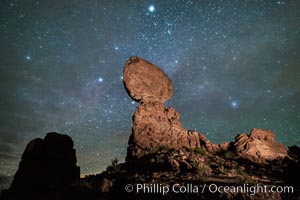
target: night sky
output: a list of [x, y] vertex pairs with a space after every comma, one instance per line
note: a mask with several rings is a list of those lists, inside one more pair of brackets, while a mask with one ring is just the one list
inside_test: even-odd
[[237, 134], [243, 132], [249, 133], [252, 128], [257, 127], [270, 129], [276, 133], [277, 140], [288, 146], [300, 144], [300, 1], [262, 0], [201, 0], [196, 1], [180, 0], [159, 1], [130, 0], [118, 1], [76, 0], [72, 1], [60, 0], [42, 1], [0, 0], [0, 187], [6, 187], [17, 169], [20, 157], [27, 143], [32, 139], [45, 136], [47, 132], [55, 131], [67, 134], [73, 138], [82, 175], [102, 172], [115, 156], [122, 162], [125, 158], [128, 139], [131, 132], [131, 118], [137, 105], [127, 94], [122, 83], [122, 68], [129, 57], [135, 55], [145, 58], [163, 69], [173, 81], [174, 95], [165, 105], [174, 107], [180, 114], [183, 126], [188, 129], [195, 129], [200, 133], [205, 133], [212, 142], [217, 143], [232, 141]]

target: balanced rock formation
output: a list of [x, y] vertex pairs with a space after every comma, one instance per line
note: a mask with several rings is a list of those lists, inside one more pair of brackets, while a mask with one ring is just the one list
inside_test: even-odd
[[8, 193], [9, 194], [17, 195], [19, 197], [35, 199], [37, 194], [41, 195], [45, 194], [49, 195], [54, 192], [58, 191], [66, 185], [71, 183], [80, 178], [80, 171], [78, 166], [76, 166], [76, 153], [74, 147], [73, 149], [74, 144], [72, 140], [69, 136], [51, 132], [46, 135], [44, 139], [38, 138], [31, 141], [27, 146], [21, 158], [22, 159], [20, 163]]
[[251, 134], [248, 135], [244, 133], [238, 135], [234, 144], [235, 150], [235, 151], [239, 157], [245, 158], [254, 162], [264, 162], [268, 160], [274, 160], [280, 158], [287, 157], [288, 155], [288, 149], [282, 144], [275, 141], [275, 135], [272, 131], [268, 130], [264, 130], [255, 128], [249, 133]]
[[129, 140], [129, 146], [126, 160], [143, 156], [150, 153], [154, 150], [162, 147], [175, 148], [183, 147], [194, 148], [200, 147], [199, 134], [195, 131], [189, 131], [183, 128], [179, 120], [179, 113], [173, 108], [166, 108], [164, 105], [164, 101], [168, 100], [172, 95], [172, 82], [163, 71], [153, 64], [139, 57], [131, 57], [125, 64], [123, 72], [123, 81], [126, 89], [130, 97], [141, 103], [133, 115], [133, 125], [132, 134]]
[[226, 142], [222, 144], [213, 144], [208, 140], [204, 134], [199, 134], [195, 131], [191, 131], [183, 128], [179, 120], [179, 113], [173, 108], [166, 108], [163, 102], [172, 97], [172, 82], [163, 71], [153, 64], [139, 57], [131, 57], [125, 64], [123, 72], [123, 79], [124, 85], [130, 97], [141, 103], [135, 111], [133, 118], [133, 124], [132, 133], [129, 139], [129, 144], [126, 161], [144, 156], [164, 147], [175, 149], [185, 148], [190, 149], [203, 148], [209, 153], [214, 154], [231, 151], [238, 156], [249, 160], [253, 162], [263, 162], [288, 156], [287, 149], [285, 146], [275, 141], [275, 135], [270, 131], [266, 131], [259, 129], [253, 129], [249, 135], [245, 134], [238, 135], [235, 142]]

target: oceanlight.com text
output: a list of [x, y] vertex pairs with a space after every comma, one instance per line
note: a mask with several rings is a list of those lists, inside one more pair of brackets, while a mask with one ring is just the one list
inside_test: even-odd
[[170, 185], [162, 184], [127, 184], [125, 187], [125, 191], [129, 193], [157, 194], [165, 195], [169, 193], [188, 194], [211, 193], [245, 193], [253, 195], [260, 193], [293, 193], [294, 191], [293, 186], [274, 186], [259, 184], [252, 185], [250, 184], [246, 184], [230, 186], [227, 185], [225, 186], [215, 184], [210, 184], [197, 185], [193, 184], [183, 184], [185, 185], [177, 184]]

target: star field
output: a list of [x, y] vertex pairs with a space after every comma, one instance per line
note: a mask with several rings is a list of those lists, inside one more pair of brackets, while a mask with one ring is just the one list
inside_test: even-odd
[[78, 162], [82, 175], [101, 172], [116, 157], [123, 162], [126, 155], [127, 142], [131, 131], [131, 118], [138, 104], [130, 99], [125, 90], [122, 81], [122, 68], [129, 57], [135, 55], [142, 57], [161, 67], [173, 81], [174, 95], [166, 104], [175, 108], [181, 115], [181, 121], [184, 127], [203, 133], [215, 144], [233, 140], [238, 133], [248, 132], [255, 127], [270, 129], [276, 133], [277, 140], [286, 145], [300, 145], [300, 56], [299, 1], [237, 1], [233, 0], [199, 1], [186, 0], [148, 1], [96, 1], [41, 1], [1, 0], [0, 5], [0, 110], [0, 188], [6, 187], [17, 168], [21, 154], [29, 141], [37, 137], [44, 137], [47, 132], [56, 131], [70, 135], [74, 140]]

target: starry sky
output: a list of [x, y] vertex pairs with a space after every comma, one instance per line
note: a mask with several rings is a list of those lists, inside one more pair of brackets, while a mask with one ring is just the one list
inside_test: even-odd
[[233, 141], [237, 133], [248, 132], [255, 127], [270, 129], [276, 133], [276, 139], [286, 145], [300, 145], [300, 11], [300, 1], [294, 0], [197, 0], [117, 0], [113, 1], [105, 0], [78, 0], [70, 1], [62, 0], [42, 1], [0, 0], [0, 188], [7, 187], [18, 166], [22, 152], [29, 141], [37, 137], [44, 137], [47, 132], [55, 131], [70, 135], [74, 140], [78, 162], [82, 175], [98, 173], [107, 167], [115, 157], [123, 162], [125, 157], [128, 139], [131, 132], [131, 118], [138, 104], [130, 99], [125, 90], [122, 81], [122, 68], [129, 57], [135, 55], [145, 58], [163, 69], [173, 81], [174, 95], [165, 105], [174, 107], [180, 114], [183, 126], [188, 129], [195, 129], [201, 133], [205, 133], [212, 142], [219, 143]]

